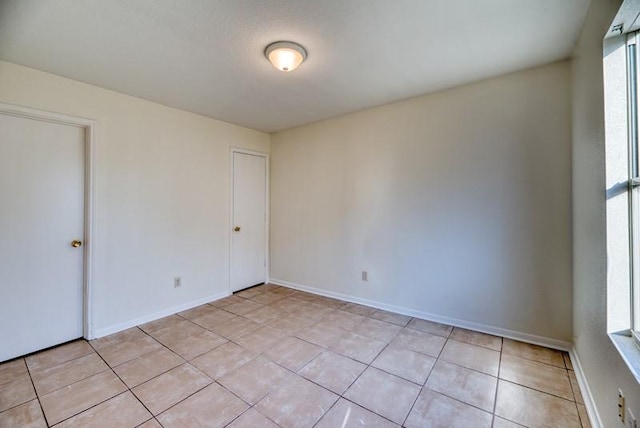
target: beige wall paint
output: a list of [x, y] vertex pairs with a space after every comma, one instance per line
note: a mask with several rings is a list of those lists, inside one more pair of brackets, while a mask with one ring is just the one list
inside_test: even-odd
[[[571, 341], [571, 288], [570, 97], [569, 62], [561, 62], [273, 134], [272, 138], [271, 225], [271, 278], [463, 321], [564, 341]], [[369, 272], [369, 282], [359, 280], [363, 269]]]
[[[229, 151], [232, 146], [268, 152], [270, 143], [269, 135], [31, 69], [0, 61], [0, 102], [89, 118], [97, 120], [95, 243], [94, 321], [96, 330], [107, 331], [130, 321], [228, 291], [229, 205]], [[182, 287], [174, 290], [173, 281], [174, 276], [182, 276]]]
[[617, 352], [607, 334], [607, 280], [614, 273], [608, 272], [606, 238], [605, 124], [603, 86], [603, 38], [620, 4], [619, 0], [599, 0], [593, 1], [574, 55], [572, 72], [573, 92], [573, 207], [574, 289], [574, 346], [596, 406], [603, 427], [617, 427], [622, 425], [617, 418], [617, 392], [620, 387], [626, 395], [627, 405], [638, 415], [640, 407], [640, 387]]

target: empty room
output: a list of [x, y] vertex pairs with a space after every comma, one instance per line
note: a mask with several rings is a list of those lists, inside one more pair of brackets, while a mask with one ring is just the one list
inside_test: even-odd
[[640, 156], [638, 107], [640, 4], [637, 0], [325, 0], [0, 0], [0, 427], [480, 427], [559, 427], [636, 428], [640, 412]]

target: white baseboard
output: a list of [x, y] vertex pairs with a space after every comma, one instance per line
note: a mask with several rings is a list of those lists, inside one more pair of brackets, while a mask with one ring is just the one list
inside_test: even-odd
[[270, 277], [269, 282], [272, 284], [283, 286], [323, 296], [360, 304], [371, 307], [440, 323], [499, 336], [564, 351], [568, 351], [572, 349], [572, 344], [568, 342], [502, 328], [474, 322], [442, 316], [417, 310], [385, 303], [336, 292], [324, 290], [319, 288], [294, 283]]
[[94, 339], [106, 336], [112, 334], [149, 322], [183, 311], [229, 296], [231, 294], [228, 290], [224, 292], [219, 293], [172, 307], [143, 316], [105, 328], [95, 330], [95, 337], [89, 339]]
[[591, 424], [593, 428], [601, 428], [605, 425], [603, 425], [600, 417], [592, 394], [585, 376], [579, 359], [574, 347], [573, 346], [569, 352], [574, 371], [575, 373], [583, 399]]

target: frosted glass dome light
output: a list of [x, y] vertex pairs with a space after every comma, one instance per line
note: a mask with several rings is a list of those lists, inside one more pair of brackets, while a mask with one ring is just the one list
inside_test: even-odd
[[306, 59], [307, 53], [303, 47], [297, 43], [285, 41], [279, 41], [268, 45], [265, 50], [265, 56], [271, 63], [277, 69], [284, 72], [289, 72], [294, 70]]

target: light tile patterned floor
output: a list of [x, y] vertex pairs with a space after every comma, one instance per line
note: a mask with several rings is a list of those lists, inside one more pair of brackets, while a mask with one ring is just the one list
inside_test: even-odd
[[230, 297], [90, 342], [80, 340], [0, 365], [0, 427], [6, 427], [224, 427], [457, 427], [589, 427], [586, 411], [570, 361], [566, 353], [275, 286], [267, 285], [242, 291]]

